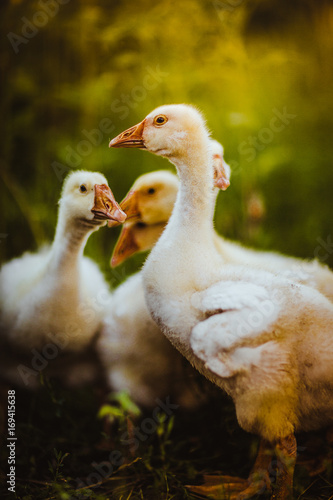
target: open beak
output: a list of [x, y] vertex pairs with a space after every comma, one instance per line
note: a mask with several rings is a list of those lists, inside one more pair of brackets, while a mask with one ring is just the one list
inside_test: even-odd
[[213, 156], [214, 176], [214, 186], [224, 191], [230, 186], [230, 171], [231, 173], [230, 167], [224, 160], [220, 155], [216, 154]]
[[145, 119], [143, 121], [136, 125], [126, 130], [120, 134], [110, 141], [109, 147], [121, 148], [119, 147], [130, 148], [138, 148], [145, 149], [143, 138], [143, 132], [145, 124]]
[[122, 210], [114, 198], [113, 194], [110, 188], [105, 184], [100, 185], [96, 184], [94, 187], [95, 193], [94, 206], [91, 211], [94, 213], [94, 220], [99, 220], [103, 221], [106, 220], [110, 221], [114, 221], [118, 223], [123, 223], [126, 218], [126, 214]]
[[132, 255], [136, 253], [140, 248], [135, 239], [133, 230], [134, 224], [125, 224], [123, 227], [115, 247], [112, 255], [110, 263], [111, 267], [115, 267], [119, 265], [126, 260]]

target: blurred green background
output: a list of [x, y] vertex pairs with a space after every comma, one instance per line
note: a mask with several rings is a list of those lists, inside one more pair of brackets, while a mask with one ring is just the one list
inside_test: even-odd
[[[216, 219], [217, 229], [226, 236], [259, 248], [272, 249], [307, 258], [318, 256], [333, 267], [333, 248], [322, 243], [329, 241], [332, 233], [333, 137], [333, 56], [333, 2], [316, 0], [222, 0], [218, 1], [86, 0], [79, 2], [64, 0], [9, 0], [1, 2], [1, 108], [0, 139], [1, 205], [0, 252], [2, 262], [53, 239], [58, 201], [64, 175], [72, 168], [99, 170], [105, 174], [116, 197], [120, 201], [138, 175], [151, 170], [172, 167], [165, 160], [141, 151], [108, 149], [108, 140], [140, 120], [156, 106], [166, 103], [192, 103], [203, 111], [214, 137], [224, 144], [226, 160], [233, 166], [232, 183], [228, 191], [219, 195]], [[109, 268], [109, 258], [120, 228], [111, 230], [103, 229], [90, 238], [85, 252], [99, 262], [114, 286], [138, 268], [144, 257], [138, 256], [114, 271]]]

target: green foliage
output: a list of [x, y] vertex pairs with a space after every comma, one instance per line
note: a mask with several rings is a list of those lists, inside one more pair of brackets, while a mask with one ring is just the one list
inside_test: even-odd
[[64, 465], [63, 461], [64, 463], [65, 458], [69, 456], [69, 453], [64, 453], [64, 454], [60, 451], [58, 452], [55, 448], [54, 450], [55, 460], [52, 462], [54, 463], [48, 462], [48, 468], [49, 472], [53, 475], [53, 479], [56, 483], [59, 479], [62, 479], [62, 476], [61, 469]]
[[122, 391], [117, 393], [110, 393], [109, 398], [113, 404], [103, 404], [99, 410], [98, 415], [99, 418], [103, 419], [107, 418], [111, 423], [117, 421], [122, 421], [128, 417], [133, 418], [137, 418], [141, 415], [141, 411], [137, 405], [133, 402], [127, 392]]

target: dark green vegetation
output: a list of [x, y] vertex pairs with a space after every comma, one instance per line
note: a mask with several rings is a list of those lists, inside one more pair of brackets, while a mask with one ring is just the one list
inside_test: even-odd
[[[244, 432], [238, 427], [231, 402], [226, 398], [215, 398], [198, 412], [187, 414], [180, 408], [170, 410], [170, 414], [165, 420], [163, 411], [160, 412], [160, 422], [153, 430], [152, 411], [144, 412], [136, 419], [121, 406], [111, 403], [121, 411], [116, 411], [120, 422], [113, 427], [111, 443], [105, 439], [102, 422], [97, 416], [97, 397], [91, 389], [68, 392], [47, 382], [39, 395], [29, 396], [21, 391], [17, 392], [17, 449], [16, 496], [6, 491], [2, 475], [3, 492], [1, 498], [28, 500], [56, 499], [61, 500], [80, 499], [183, 500], [200, 498], [188, 493], [183, 485], [200, 482], [200, 474], [219, 470], [229, 474], [247, 476], [256, 454], [257, 439]], [[296, 466], [295, 481], [295, 500], [330, 499], [333, 492], [333, 475], [329, 465], [322, 475], [311, 479], [303, 465]], [[325, 444], [324, 435], [300, 437], [298, 447], [300, 459], [311, 458], [314, 449], [316, 458], [329, 451]], [[6, 462], [7, 450], [2, 448], [2, 462]], [[268, 497], [264, 492], [258, 499], [264, 500]], [[272, 467], [271, 476], [274, 483], [274, 471]]]
[[[330, 0], [227, 0], [213, 1], [91, 0], [62, 2], [50, 1], [44, 10], [38, 0], [3, 0], [0, 6], [1, 43], [0, 158], [0, 258], [5, 261], [52, 239], [56, 222], [57, 203], [64, 175], [72, 168], [99, 170], [106, 175], [117, 200], [121, 199], [137, 176], [150, 170], [168, 167], [167, 161], [139, 151], [108, 150], [108, 139], [140, 120], [155, 107], [164, 103], [193, 103], [203, 111], [214, 136], [224, 144], [226, 158], [233, 167], [232, 186], [219, 197], [216, 219], [217, 229], [227, 236], [259, 248], [273, 249], [305, 258], [318, 257], [333, 267], [332, 225], [333, 145], [332, 91], [333, 5]], [[127, 419], [121, 419], [122, 430], [115, 433], [114, 450], [121, 450], [125, 463], [97, 488], [77, 490], [76, 477], [84, 481], [94, 470], [92, 462], [101, 463], [109, 453], [95, 448], [101, 439], [102, 426], [97, 417], [98, 406], [91, 391], [65, 392], [58, 388], [45, 388], [42, 394], [31, 396], [20, 392], [17, 397], [18, 467], [17, 498], [34, 499], [100, 498], [131, 499], [187, 499], [183, 485], [205, 470], [246, 475], [255, 455], [256, 440], [242, 432], [237, 426], [230, 403], [220, 408], [213, 405], [189, 417], [178, 411], [131, 454], [129, 447], [119, 443]], [[113, 272], [108, 267], [109, 257], [119, 230], [103, 229], [90, 239], [86, 252], [100, 264], [113, 287], [138, 268], [143, 257], [136, 257]], [[330, 499], [333, 494], [332, 475], [328, 472], [318, 479], [310, 480], [304, 468], [298, 467], [296, 474], [296, 499]], [[2, 453], [6, 471], [6, 450], [3, 446]]]

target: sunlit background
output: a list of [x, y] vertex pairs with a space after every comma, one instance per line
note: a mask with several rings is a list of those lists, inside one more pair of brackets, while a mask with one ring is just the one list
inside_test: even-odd
[[[213, 136], [224, 144], [226, 160], [232, 165], [233, 174], [230, 188], [219, 196], [216, 217], [216, 228], [226, 236], [259, 248], [272, 249], [307, 258], [317, 257], [333, 266], [332, 225], [333, 92], [332, 87], [333, 65], [333, 5], [331, 1], [307, 0], [231, 0], [209, 1], [203, 0], [165, 1], [55, 0], [49, 1], [9, 0], [1, 2], [0, 13], [2, 30], [1, 47], [1, 201], [0, 253], [2, 262], [52, 240], [56, 224], [57, 204], [63, 179], [69, 170], [77, 168], [102, 171], [106, 176], [117, 200], [121, 200], [137, 176], [150, 170], [173, 167], [166, 160], [138, 150], [109, 150], [108, 140], [140, 120], [156, 106], [166, 103], [193, 103], [204, 113]], [[111, 284], [115, 285], [138, 268], [144, 257], [140, 255], [113, 272], [109, 267], [109, 260], [119, 229], [102, 229], [90, 238], [86, 252], [101, 265]]]

